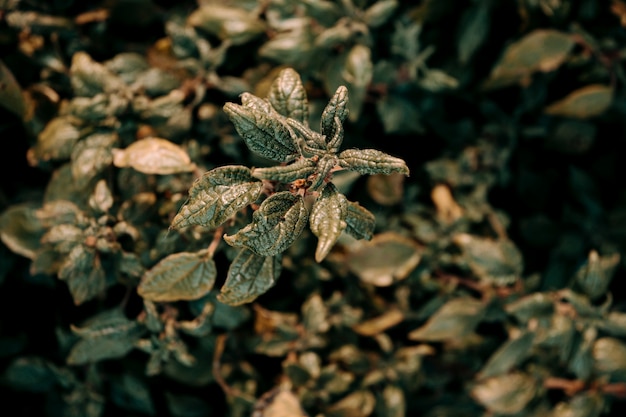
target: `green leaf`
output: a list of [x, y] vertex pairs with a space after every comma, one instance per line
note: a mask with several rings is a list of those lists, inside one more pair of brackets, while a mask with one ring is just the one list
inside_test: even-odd
[[240, 251], [230, 266], [225, 283], [222, 287], [217, 299], [221, 302], [230, 305], [235, 306], [251, 302], [259, 296], [268, 291], [276, 282], [280, 274], [281, 269], [280, 256], [269, 256], [265, 257], [257, 255], [253, 252], [245, 249]]
[[489, 78], [483, 86], [488, 89], [498, 88], [517, 83], [529, 77], [535, 72], [550, 72], [556, 70], [565, 60], [576, 43], [574, 36], [570, 34], [551, 29], [536, 29], [508, 46], [504, 51], [500, 59], [493, 69]]
[[71, 166], [72, 176], [77, 186], [80, 188], [87, 186], [93, 178], [100, 174], [104, 169], [110, 165], [113, 159], [112, 152], [112, 147], [118, 139], [117, 135], [112, 133], [105, 133], [101, 134], [94, 134], [78, 142], [73, 149], [71, 156]]
[[485, 310], [485, 305], [480, 301], [469, 297], [453, 298], [447, 302], [433, 314], [423, 326], [411, 332], [408, 336], [410, 340], [429, 341], [444, 341], [462, 337], [471, 333], [484, 316]]
[[245, 247], [262, 256], [273, 256], [281, 253], [289, 247], [298, 237], [306, 224], [308, 215], [303, 198], [287, 191], [283, 191], [272, 195], [263, 201], [258, 210], [254, 212], [252, 222], [234, 235], [225, 235], [224, 240], [232, 246]]
[[100, 262], [100, 258], [93, 248], [89, 248], [81, 244], [77, 244], [72, 249], [60, 268], [58, 275], [60, 279], [66, 281], [75, 304], [79, 305], [103, 293], [107, 286], [106, 274]]
[[578, 286], [593, 300], [605, 295], [615, 271], [619, 264], [621, 258], [619, 254], [615, 253], [610, 256], [600, 256], [596, 250], [591, 250], [586, 261], [575, 273], [575, 279]]
[[[335, 118], [338, 118], [341, 125], [345, 121], [349, 114], [348, 105], [349, 100], [348, 89], [344, 86], [339, 86], [330, 100], [322, 112], [321, 121], [321, 132], [327, 139], [335, 137], [335, 132], [337, 128], [337, 124]], [[335, 147], [338, 149], [341, 143], [337, 143]]]
[[252, 169], [252, 174], [255, 178], [276, 181], [283, 183], [289, 183], [299, 179], [305, 179], [316, 171], [316, 164], [311, 158], [301, 158], [288, 165], [263, 168], [256, 168]]
[[553, 103], [546, 107], [545, 112], [548, 115], [586, 119], [601, 115], [610, 107], [613, 101], [614, 91], [613, 87], [600, 84], [592, 84], [578, 89], [572, 92], [565, 97]]
[[242, 166], [224, 166], [208, 171], [200, 178], [195, 181], [189, 191], [190, 198], [181, 208], [179, 212], [172, 221], [172, 228], [179, 228], [195, 224], [210, 228], [215, 228], [223, 223], [239, 210], [255, 201], [261, 194], [264, 185], [252, 176], [249, 168]]
[[145, 273], [137, 289], [139, 295], [145, 299], [157, 302], [161, 302], [197, 299], [207, 294], [213, 287], [217, 274], [216, 266], [213, 259], [207, 257], [207, 250], [196, 252], [184, 252], [172, 254], [163, 259], [152, 268]]
[[375, 226], [375, 216], [368, 210], [357, 203], [348, 201], [347, 210], [345, 220], [347, 225], [346, 232], [358, 239], [371, 240]]
[[128, 320], [119, 309], [105, 311], [93, 318], [81, 328], [72, 326], [72, 330], [82, 338], [72, 347], [67, 360], [68, 365], [81, 365], [107, 359], [125, 357], [146, 330], [135, 321]]
[[282, 115], [296, 120], [302, 123], [306, 126], [308, 123], [308, 102], [306, 92], [300, 78], [299, 74], [291, 68], [284, 68], [279, 74], [272, 84], [268, 98], [275, 110]]
[[479, 379], [487, 378], [507, 373], [527, 358], [529, 354], [535, 338], [534, 332], [525, 332], [513, 339], [510, 339], [500, 346], [491, 356], [487, 361], [479, 373]]
[[612, 381], [626, 382], [626, 346], [621, 339], [609, 337], [603, 337], [596, 340], [593, 345], [592, 354], [594, 363], [593, 367], [596, 373], [609, 376]]
[[290, 134], [289, 130], [281, 119], [266, 113], [259, 109], [250, 107], [246, 107], [232, 103], [225, 103], [224, 109], [239, 134], [244, 140], [249, 149], [269, 159], [279, 162], [288, 162], [297, 158], [300, 153], [297, 144]]
[[394, 157], [380, 151], [372, 149], [349, 149], [342, 152], [338, 155], [339, 159], [339, 165], [343, 168], [356, 171], [362, 174], [389, 174], [394, 172], [398, 172], [409, 176], [409, 169], [406, 164], [402, 159]]
[[315, 201], [312, 207], [309, 219], [310, 223], [310, 227], [314, 235], [318, 237], [318, 242], [315, 255], [316, 262], [321, 262], [327, 255], [341, 234], [347, 226], [345, 219], [347, 215], [347, 201], [344, 195], [340, 194], [332, 183], [328, 183]]

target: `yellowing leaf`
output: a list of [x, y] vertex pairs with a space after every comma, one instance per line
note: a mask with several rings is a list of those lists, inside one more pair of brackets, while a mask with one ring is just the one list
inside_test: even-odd
[[415, 242], [401, 235], [391, 232], [376, 235], [370, 242], [363, 244], [349, 255], [347, 259], [348, 266], [351, 271], [365, 282], [378, 286], [389, 286], [396, 280], [405, 279], [418, 264], [420, 259], [419, 249]]
[[229, 305], [235, 306], [251, 302], [259, 296], [268, 291], [276, 282], [280, 274], [281, 268], [280, 258], [275, 256], [270, 256], [266, 257], [257, 255], [253, 252], [245, 249], [240, 251], [231, 264], [226, 281], [222, 287], [218, 296], [218, 300]]
[[189, 200], [181, 208], [179, 212], [172, 221], [172, 228], [179, 228], [195, 224], [211, 228], [219, 226], [239, 210], [257, 200], [262, 192], [263, 183], [252, 177], [250, 169], [243, 166], [229, 166], [219, 167], [205, 173], [202, 177], [197, 179], [189, 190]]
[[597, 116], [605, 112], [611, 106], [613, 98], [613, 88], [604, 85], [596, 84], [583, 87], [572, 92], [562, 99], [550, 105], [545, 109], [545, 113], [551, 115], [585, 119]]
[[471, 394], [476, 400], [492, 413], [503, 414], [505, 415], [516, 414], [524, 410], [526, 406], [535, 396], [537, 392], [537, 381], [531, 376], [527, 374], [519, 372], [509, 374], [490, 378], [477, 385], [472, 389]]
[[315, 255], [316, 262], [321, 262], [329, 252], [347, 225], [345, 218], [347, 214], [347, 201], [343, 194], [338, 193], [336, 188], [332, 183], [328, 183], [314, 203], [311, 212], [309, 220], [311, 229], [314, 235], [318, 237], [318, 242]]
[[213, 287], [217, 273], [214, 261], [206, 256], [206, 250], [194, 253], [188, 252], [175, 253], [166, 257], [145, 273], [137, 289], [139, 295], [148, 300], [160, 302], [197, 299], [207, 294]]
[[374, 336], [385, 331], [385, 330], [394, 326], [400, 323], [404, 320], [404, 314], [399, 310], [389, 310], [381, 315], [360, 323], [354, 326], [353, 325], [353, 330], [357, 333], [364, 336]]
[[254, 212], [252, 222], [233, 235], [224, 235], [224, 240], [232, 246], [245, 247], [262, 256], [272, 256], [280, 254], [290, 246], [299, 236], [307, 222], [308, 213], [301, 196], [292, 194], [287, 191], [283, 191], [272, 195], [263, 201], [258, 210]]
[[197, 166], [191, 162], [188, 154], [179, 146], [167, 140], [153, 137], [139, 140], [133, 143], [123, 150], [117, 149], [113, 149], [113, 162], [116, 167], [131, 167], [140, 172], [147, 174], [151, 174], [166, 175], [193, 171]]
[[484, 86], [486, 88], [497, 88], [517, 83], [527, 78], [534, 72], [550, 72], [558, 68], [566, 59], [575, 44], [574, 38], [569, 34], [550, 29], [537, 29], [507, 47], [497, 64], [493, 69], [489, 78]]

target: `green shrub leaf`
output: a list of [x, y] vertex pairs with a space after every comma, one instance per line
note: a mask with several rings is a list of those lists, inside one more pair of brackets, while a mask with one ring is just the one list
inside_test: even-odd
[[274, 256], [286, 250], [298, 237], [306, 224], [308, 214], [302, 197], [285, 191], [271, 195], [265, 200], [253, 215], [253, 221], [234, 235], [225, 235], [224, 239], [228, 244], [238, 247], [245, 247], [262, 256]]
[[349, 149], [342, 152], [338, 155], [340, 166], [346, 169], [356, 171], [362, 174], [390, 174], [396, 172], [409, 175], [409, 170], [406, 164], [402, 159], [394, 157], [383, 152], [372, 149]]
[[214, 228], [220, 225], [239, 210], [255, 201], [260, 195], [263, 187], [262, 183], [253, 177], [249, 168], [242, 166], [224, 166], [209, 171], [195, 181], [189, 191], [190, 198], [181, 208], [179, 212], [172, 221], [172, 228], [179, 228], [195, 224], [210, 228]]
[[213, 287], [217, 273], [214, 261], [207, 257], [207, 251], [203, 250], [195, 253], [187, 252], [175, 253], [166, 257], [145, 273], [142, 280], [137, 289], [139, 295], [148, 300], [160, 302], [197, 299], [207, 294]]
[[305, 179], [310, 175], [314, 173], [316, 169], [316, 165], [314, 161], [309, 158], [302, 158], [288, 165], [263, 168], [256, 168], [252, 170], [252, 175], [256, 178], [288, 183], [292, 182], [298, 179]]
[[312, 207], [309, 219], [312, 232], [318, 237], [318, 242], [315, 255], [316, 262], [320, 262], [324, 259], [347, 226], [345, 219], [347, 215], [347, 201], [345, 197], [337, 191], [336, 187], [332, 183], [328, 183], [314, 203]]
[[347, 225], [346, 232], [357, 239], [362, 239], [371, 240], [375, 226], [375, 217], [371, 212], [355, 202], [348, 201], [347, 210], [345, 220]]
[[286, 68], [281, 70], [277, 78], [272, 84], [268, 98], [274, 109], [282, 115], [296, 120], [302, 123], [306, 126], [308, 123], [308, 102], [306, 92], [302, 84], [299, 74], [291, 68]]
[[107, 359], [124, 357], [133, 348], [135, 343], [144, 332], [145, 328], [135, 321], [128, 320], [120, 309], [105, 311], [94, 317], [81, 328], [72, 326], [72, 330], [81, 338], [72, 348], [67, 358], [67, 364], [72, 365], [81, 365]]
[[266, 292], [274, 285], [280, 274], [281, 268], [280, 257], [276, 256], [260, 256], [251, 251], [245, 249], [240, 251], [233, 261], [229, 269], [227, 278], [218, 296], [218, 300], [226, 304], [234, 306], [251, 302], [259, 296]]
[[295, 141], [281, 118], [274, 117], [255, 107], [246, 107], [232, 103], [225, 103], [224, 109], [239, 134], [244, 140], [249, 149], [269, 159], [279, 162], [288, 162], [297, 158], [300, 152]]

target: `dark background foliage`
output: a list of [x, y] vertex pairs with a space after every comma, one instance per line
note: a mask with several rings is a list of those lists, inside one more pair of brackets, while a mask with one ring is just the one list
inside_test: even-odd
[[[366, 272], [350, 264], [355, 248], [340, 245], [326, 264], [315, 265], [312, 238], [292, 250], [277, 285], [256, 301], [268, 311], [299, 315], [312, 294], [320, 294], [329, 312], [324, 320], [349, 323], [350, 310], [360, 311], [359, 323], [400, 305], [403, 319], [376, 332], [389, 339], [389, 350], [380, 338], [332, 327], [321, 347], [296, 347], [295, 352], [315, 351], [324, 366], [330, 363], [355, 377], [348, 391], [301, 400], [310, 414], [395, 416], [386, 387], [401, 387], [408, 415], [475, 416], [490, 410], [497, 415], [569, 415], [557, 408], [564, 403], [586, 416], [623, 414], [626, 378], [626, 324], [606, 314], [626, 314], [626, 300], [621, 284], [626, 277], [626, 188], [622, 185], [626, 174], [626, 106], [624, 62], [626, 55], [626, 4], [620, 0], [509, 0], [400, 1], [386, 20], [367, 32], [374, 74], [365, 88], [359, 117], [346, 124], [345, 147], [375, 148], [404, 159], [412, 172], [398, 192], [382, 180], [362, 177], [350, 181], [348, 196], [377, 214], [377, 233], [390, 232], [415, 244], [422, 260], [406, 274], [398, 273], [392, 286], [367, 283]], [[131, 281], [112, 286], [94, 300], [76, 305], [64, 282], [43, 273], [31, 273], [31, 261], [0, 243], [0, 374], [4, 374], [2, 408], [17, 416], [46, 415], [127, 416], [151, 414], [120, 381], [130, 374], [147, 387], [154, 415], [197, 416], [241, 415], [252, 410], [244, 395], [228, 394], [215, 380], [194, 386], [165, 374], [145, 376], [147, 354], [138, 350], [93, 364], [69, 365], [65, 362], [75, 340], [69, 329], [101, 312], [122, 305], [126, 318], [135, 319], [145, 308]], [[165, 24], [175, 15], [190, 15], [204, 2], [159, 0], [53, 1], [0, 1], [0, 59], [23, 89], [38, 99], [43, 84], [58, 94], [58, 102], [74, 98], [69, 69], [73, 54], [84, 50], [96, 63], [110, 60], [120, 53], [137, 52], [159, 67], [159, 41], [169, 37]], [[0, 155], [0, 211], [41, 200], [52, 176], [67, 161], [42, 159], [30, 164], [26, 154], [36, 146], [43, 125], [57, 116], [58, 105], [40, 99], [36, 117], [24, 124], [7, 103], [0, 106], [0, 136], [5, 144]], [[275, 356], [255, 347], [256, 323], [245, 318], [233, 325], [215, 318], [209, 344], [218, 343], [218, 335], [227, 334], [222, 361], [232, 367], [227, 383], [244, 392], [245, 381], [256, 381], [255, 398], [294, 376], [285, 370], [288, 349]], [[536, 341], [522, 353], [506, 353], [512, 364], [497, 375], [510, 375], [514, 369], [531, 376], [545, 390], [526, 401], [522, 410], [499, 408], [471, 387], [491, 356], [517, 333], [541, 331], [554, 332], [555, 344]], [[259, 36], [227, 48], [225, 58], [203, 74], [214, 72], [225, 85], [205, 83], [200, 102], [218, 107], [237, 98], [239, 85], [231, 88], [227, 80], [242, 80], [244, 86], [258, 89], [274, 68], [291, 64], [257, 53], [278, 31], [269, 26]], [[226, 164], [254, 165], [265, 163], [249, 153], [225, 119], [208, 128], [194, 103], [191, 127], [179, 138], [167, 138], [184, 145], [189, 137], [212, 149], [209, 153], [196, 152], [192, 160], [205, 169]], [[563, 59], [530, 48], [518, 53], [519, 60], [536, 53], [540, 62], [557, 60], [548, 70], [522, 66], [512, 82], [487, 88], [506, 50], [533, 32], [551, 30], [575, 40]], [[449, 337], [413, 336], [446, 301], [464, 296], [485, 301], [484, 316], [475, 323], [476, 338], [452, 343]], [[568, 341], [553, 327], [553, 316], [537, 314], [534, 324], [512, 313], [514, 302], [539, 293], [554, 299], [555, 311], [569, 304], [574, 335]], [[90, 399], [76, 400], [78, 390], [65, 392], [58, 372], [15, 379], [6, 373], [22, 358], [38, 358], [69, 373], [98, 397], [99, 411], [89, 410]], [[589, 100], [578, 114], [551, 112], [549, 106], [589, 84], [610, 87], [610, 104]], [[421, 29], [413, 34], [421, 52], [431, 47], [418, 76], [409, 72], [413, 61], [394, 52], [394, 31], [418, 21]], [[602, 296], [593, 296], [577, 287], [576, 277], [593, 251], [616, 263], [598, 268], [609, 283]], [[403, 369], [396, 361], [399, 350], [424, 343], [433, 351], [420, 357], [421, 365], [406, 378], [367, 373], [374, 370]], [[327, 102], [330, 71], [297, 67], [312, 101]], [[365, 389], [376, 394], [377, 404], [371, 411], [346, 411], [333, 406], [349, 393]], [[463, 211], [450, 222], [437, 217], [453, 203], [434, 203], [432, 190], [443, 183]], [[322, 67], [362, 40], [352, 38], [312, 57]], [[356, 346], [362, 353], [366, 371], [336, 354], [343, 346]], [[124, 147], [137, 135], [132, 113], [120, 116], [131, 133], [121, 138]], [[225, 248], [214, 255], [218, 270], [225, 271], [232, 257]], [[196, 337], [180, 336], [191, 351], [210, 352]], [[174, 209], [180, 202], [168, 200], [176, 186], [161, 186], [158, 197]], [[606, 359], [600, 351], [602, 336], [619, 342]], [[16, 12], [32, 12], [33, 21], [22, 26], [9, 19]], [[509, 241], [522, 261], [504, 250], [504, 259], [491, 259]], [[44, 15], [82, 22], [46, 26]], [[181, 318], [192, 319], [202, 308], [181, 306]], [[273, 325], [288, 333], [294, 329], [283, 316]], [[214, 46], [225, 40], [211, 32], [204, 37]], [[246, 306], [241, 317], [259, 317], [259, 311]], [[305, 389], [320, 392], [330, 389], [318, 381]], [[430, 75], [447, 77], [442, 84], [426, 84]], [[258, 3], [269, 10], [292, 1]], [[513, 280], [498, 274], [504, 267], [513, 269]], [[310, 17], [312, 28], [333, 26]], [[565, 288], [585, 297], [586, 303], [569, 296]], [[354, 1], [365, 10], [376, 1]], [[54, 57], [65, 66], [59, 71], [50, 62]], [[15, 382], [27, 380], [40, 387], [24, 387]], [[396, 111], [398, 116], [389, 126], [384, 119]], [[372, 190], [380, 186], [392, 202]], [[558, 353], [569, 342], [573, 354]], [[383, 107], [390, 100], [400, 100], [398, 107]], [[186, 97], [185, 105], [193, 102], [198, 90]], [[182, 252], [185, 241], [176, 241], [175, 249]], [[174, 179], [188, 187], [190, 178]], [[284, 335], [271, 335], [278, 345]], [[269, 20], [271, 13], [260, 14], [260, 20]], [[71, 410], [62, 404], [80, 404]]]

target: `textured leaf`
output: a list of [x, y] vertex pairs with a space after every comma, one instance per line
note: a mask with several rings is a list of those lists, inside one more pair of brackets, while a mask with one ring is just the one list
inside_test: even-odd
[[172, 228], [179, 228], [195, 224], [201, 225], [210, 228], [214, 228], [220, 225], [242, 208], [256, 201], [262, 192], [263, 184], [252, 176], [249, 168], [242, 166], [233, 165], [216, 168], [205, 173], [202, 177], [197, 179], [189, 190], [189, 199], [181, 208], [179, 212], [172, 221]]
[[81, 244], [77, 244], [72, 249], [60, 268], [58, 275], [60, 279], [66, 281], [75, 304], [79, 305], [101, 294], [107, 287], [106, 274], [100, 263], [100, 259], [94, 249], [88, 248]]
[[128, 320], [120, 310], [110, 310], [102, 313], [90, 320], [90, 322], [79, 328], [73, 327], [73, 331], [81, 337], [73, 346], [67, 358], [68, 365], [81, 365], [108, 359], [119, 358], [124, 356], [133, 349], [135, 343], [142, 335], [145, 329], [135, 321]]
[[339, 165], [344, 168], [358, 172], [362, 174], [388, 174], [396, 172], [409, 175], [409, 169], [406, 164], [402, 159], [391, 156], [383, 152], [372, 149], [349, 149], [342, 152], [338, 155], [339, 159]]
[[[325, 136], [327, 141], [335, 136], [337, 126], [336, 117], [342, 125], [349, 115], [348, 104], [349, 101], [348, 90], [345, 86], [339, 86], [322, 112], [321, 121], [321, 133]], [[339, 149], [341, 142], [337, 143], [333, 143], [333, 149]]]
[[494, 413], [510, 415], [523, 411], [530, 401], [534, 398], [537, 393], [537, 382], [532, 376], [519, 372], [509, 374], [487, 379], [474, 387], [471, 392], [471, 395], [488, 410]]
[[480, 301], [469, 297], [453, 298], [447, 302], [431, 316], [425, 324], [419, 328], [409, 333], [408, 337], [412, 340], [427, 341], [440, 341], [451, 340], [465, 336], [471, 333], [484, 316], [485, 308], [484, 304]]
[[246, 92], [242, 94], [240, 98], [243, 106], [255, 110], [260, 111], [267, 114], [271, 114], [273, 110], [271, 103], [267, 99], [263, 99], [254, 95]]
[[166, 257], [145, 273], [137, 289], [139, 295], [148, 300], [160, 302], [197, 299], [207, 294], [213, 287], [217, 274], [216, 266], [213, 260], [207, 257], [207, 252], [203, 250], [195, 253], [189, 252], [176, 253]]
[[147, 174], [153, 174], [166, 175], [192, 171], [196, 168], [195, 164], [191, 162], [189, 155], [179, 146], [167, 140], [158, 138], [147, 138], [136, 141], [123, 150], [117, 149], [113, 149], [113, 162], [116, 167], [131, 167], [140, 172]]
[[288, 165], [263, 168], [255, 168], [252, 170], [252, 174], [255, 178], [276, 181], [283, 183], [289, 183], [299, 179], [305, 179], [316, 171], [316, 165], [311, 158], [302, 158]]
[[558, 116], [571, 117], [581, 119], [586, 119], [600, 115], [606, 111], [612, 104], [614, 92], [612, 87], [599, 84], [593, 84], [578, 89], [572, 92], [562, 99], [549, 105], [545, 110], [546, 114]]
[[231, 264], [226, 280], [220, 291], [218, 296], [218, 300], [226, 304], [235, 306], [251, 302], [252, 301], [269, 290], [276, 282], [280, 274], [281, 269], [280, 256], [270, 256], [266, 257], [257, 255], [253, 252], [245, 249], [240, 251]]
[[277, 78], [272, 84], [268, 98], [274, 109], [282, 115], [296, 120], [302, 123], [306, 126], [308, 123], [308, 102], [306, 92], [300, 78], [299, 74], [291, 68], [286, 68], [281, 70]]
[[238, 247], [245, 247], [262, 256], [272, 256], [280, 254], [290, 246], [299, 236], [306, 224], [308, 215], [302, 196], [292, 194], [287, 191], [283, 191], [272, 195], [262, 202], [258, 210], [254, 212], [252, 222], [234, 235], [225, 235], [224, 239], [228, 244]]
[[224, 109], [239, 134], [244, 140], [249, 149], [269, 159], [279, 162], [288, 162], [297, 158], [300, 152], [296, 143], [292, 137], [289, 131], [281, 119], [274, 117], [256, 108], [240, 106], [234, 103], [225, 103]]
[[375, 217], [371, 212], [355, 202], [348, 201], [347, 210], [345, 219], [347, 226], [345, 231], [355, 238], [368, 240], [372, 238], [375, 226]]
[[314, 235], [318, 237], [318, 242], [315, 254], [316, 261], [320, 262], [324, 259], [347, 226], [345, 219], [347, 215], [347, 201], [344, 195], [340, 194], [332, 183], [328, 183], [315, 201], [312, 207], [309, 219], [311, 229]]

